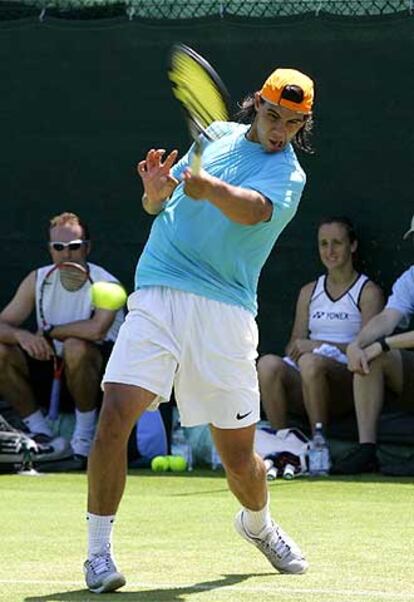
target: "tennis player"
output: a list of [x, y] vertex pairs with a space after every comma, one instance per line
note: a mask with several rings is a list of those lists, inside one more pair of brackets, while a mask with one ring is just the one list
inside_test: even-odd
[[243, 102], [240, 119], [249, 123], [220, 123], [222, 137], [208, 145], [203, 154], [203, 169], [197, 176], [191, 173], [191, 150], [176, 164], [177, 150], [165, 156], [164, 149], [151, 149], [136, 168], [144, 186], [143, 207], [149, 213], [157, 216], [136, 270], [136, 290], [128, 300], [129, 312], [116, 343], [104, 376], [104, 400], [94, 444], [88, 463], [89, 491], [88, 514], [89, 549], [84, 568], [88, 589], [97, 593], [112, 591], [124, 585], [125, 578], [116, 568], [111, 547], [111, 536], [116, 512], [124, 490], [126, 475], [126, 445], [130, 431], [143, 411], [169, 399], [174, 387], [182, 424], [186, 426], [208, 423], [225, 469], [229, 487], [242, 506], [235, 519], [236, 529], [242, 537], [259, 548], [278, 571], [288, 573], [304, 573], [308, 565], [299, 548], [271, 518], [264, 463], [254, 452], [255, 425], [259, 418], [259, 392], [255, 363], [258, 338], [255, 316], [257, 310], [256, 291], [260, 271], [279, 235], [295, 215], [305, 183], [305, 176], [292, 146], [308, 151], [314, 90], [311, 78], [293, 69], [275, 69], [261, 89]]

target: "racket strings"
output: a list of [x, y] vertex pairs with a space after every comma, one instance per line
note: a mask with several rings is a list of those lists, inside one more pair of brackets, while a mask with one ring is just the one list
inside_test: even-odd
[[217, 84], [205, 69], [195, 60], [191, 57], [181, 52], [177, 52], [174, 56], [173, 63], [173, 67], [169, 74], [171, 80], [173, 84], [173, 92], [177, 99], [184, 104], [191, 113], [195, 114], [200, 121], [203, 127], [208, 126], [212, 121], [219, 120], [226, 121], [228, 118], [228, 111], [226, 103], [223, 97], [223, 93]]

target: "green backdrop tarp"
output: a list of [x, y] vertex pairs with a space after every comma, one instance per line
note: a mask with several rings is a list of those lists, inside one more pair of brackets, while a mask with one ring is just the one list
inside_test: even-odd
[[364, 269], [388, 289], [395, 276], [411, 263], [414, 249], [400, 239], [413, 213], [414, 141], [411, 110], [414, 105], [414, 19], [408, 17], [383, 21], [316, 19], [293, 22], [219, 19], [159, 24], [125, 20], [73, 21], [47, 18], [42, 22], [34, 18], [0, 22], [0, 109], [1, 131], [0, 182], [1, 306], [9, 299], [17, 283], [29, 269], [47, 261], [43, 229], [50, 215], [66, 210], [78, 211], [90, 224], [95, 246], [92, 258], [117, 274], [131, 291], [135, 262], [147, 237], [151, 220], [139, 207], [141, 190], [135, 174], [135, 164], [150, 146], [185, 149], [188, 141], [181, 115], [170, 93], [165, 71], [166, 58], [170, 45], [178, 40], [196, 48], [216, 65], [236, 101], [257, 88], [276, 65], [295, 66], [312, 75], [317, 83], [315, 142], [318, 154], [301, 159], [308, 174], [308, 184], [297, 216], [284, 232], [264, 269], [260, 284], [261, 350], [281, 350], [289, 334], [298, 289], [320, 272], [315, 243], [315, 225], [323, 214], [346, 214], [355, 220], [362, 241], [360, 253]]

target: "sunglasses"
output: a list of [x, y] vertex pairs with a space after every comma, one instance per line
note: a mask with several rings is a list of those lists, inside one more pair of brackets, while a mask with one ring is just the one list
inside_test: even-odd
[[49, 246], [55, 251], [62, 252], [66, 247], [71, 251], [76, 251], [80, 249], [83, 245], [88, 243], [89, 241], [85, 240], [78, 239], [67, 242], [53, 241], [49, 242]]

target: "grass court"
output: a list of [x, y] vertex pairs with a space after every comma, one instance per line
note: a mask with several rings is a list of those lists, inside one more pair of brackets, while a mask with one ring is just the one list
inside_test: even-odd
[[[238, 536], [231, 525], [238, 505], [228, 492], [223, 474], [197, 470], [186, 474], [154, 474], [148, 471], [131, 471], [114, 533], [115, 553], [119, 568], [126, 576], [128, 585], [117, 593], [103, 595], [104, 601], [173, 602], [249, 602], [273, 600], [280, 602], [414, 602], [413, 558], [414, 524], [414, 489], [412, 479], [396, 479], [374, 475], [357, 478], [281, 481], [270, 483], [272, 513], [282, 526], [302, 547], [310, 563], [309, 573], [301, 576], [283, 575], [274, 572], [261, 553]], [[39, 477], [1, 476], [0, 512], [3, 526], [0, 572], [0, 599], [9, 602], [83, 602], [102, 599], [85, 590], [81, 569], [86, 547], [84, 512], [86, 485], [85, 474], [45, 474]]]

